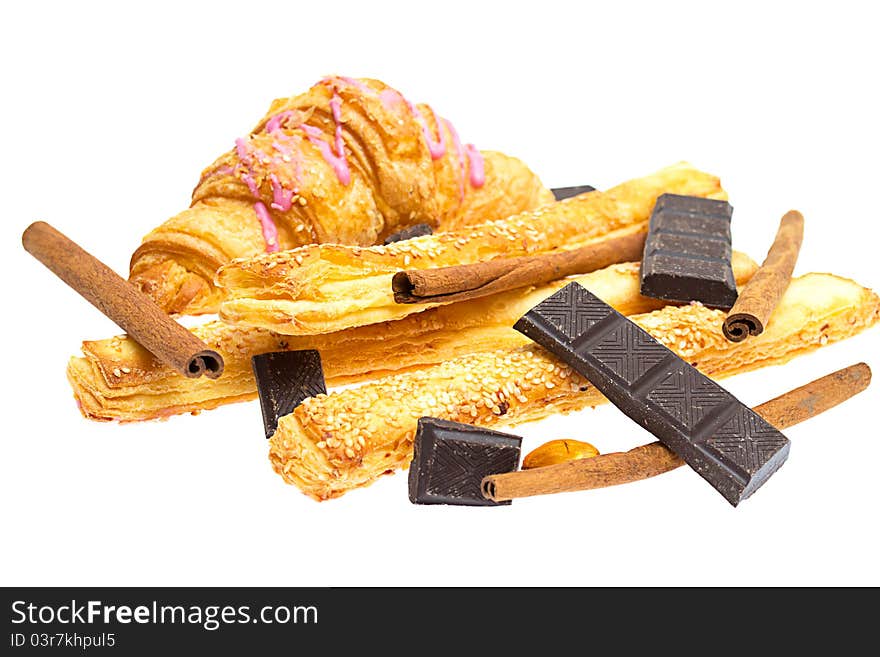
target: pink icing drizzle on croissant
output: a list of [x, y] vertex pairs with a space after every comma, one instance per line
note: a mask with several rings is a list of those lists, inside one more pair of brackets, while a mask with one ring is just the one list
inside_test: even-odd
[[[333, 169], [341, 184], [348, 186], [351, 176], [345, 153], [342, 129], [341, 104], [341, 98], [334, 89], [329, 105], [334, 122], [334, 139], [335, 153], [324, 139], [321, 130], [303, 122], [301, 113], [290, 110], [283, 111], [271, 117], [266, 124], [266, 131], [272, 134], [279, 133], [282, 126], [292, 123], [289, 127], [301, 129], [313, 145], [317, 147], [323, 158]], [[324, 78], [321, 83], [334, 82], [334, 78]], [[372, 93], [370, 88], [360, 83], [363, 88]], [[277, 145], [275, 149], [282, 150]], [[341, 78], [347, 81], [351, 79]]]
[[266, 131], [271, 134], [277, 132], [281, 127], [285, 123], [289, 120], [294, 117], [294, 111], [290, 110], [285, 110], [271, 117], [266, 124]]
[[323, 139], [320, 129], [304, 124], [301, 128], [305, 133], [313, 145], [317, 147], [322, 156], [325, 160], [334, 170], [338, 179], [343, 185], [347, 185], [350, 181], [350, 171], [343, 151], [341, 155], [332, 151], [330, 144]]
[[341, 81], [349, 85], [357, 88], [365, 94], [374, 94], [377, 92], [361, 81], [355, 78], [344, 76], [339, 76], [337, 77], [326, 77], [320, 82], [324, 83], [328, 83], [332, 85], [337, 81]]
[[431, 130], [424, 116], [415, 104], [407, 101], [407, 104], [416, 120], [421, 126], [424, 138], [431, 156], [432, 160], [437, 160], [444, 156], [446, 152], [446, 142], [444, 132], [436, 114], [431, 110], [438, 132], [438, 139], [435, 141]]
[[[235, 144], [238, 157], [245, 170], [241, 175], [241, 179], [247, 186], [252, 195], [258, 199], [261, 198], [260, 191], [255, 179], [255, 173], [253, 167], [255, 153], [262, 162], [265, 157], [259, 157], [262, 153], [254, 149], [253, 152], [248, 142], [243, 138], [237, 138]], [[254, 204], [254, 209], [261, 226], [261, 230], [266, 246], [266, 252], [274, 252], [279, 250], [277, 227], [267, 209], [260, 199]]]
[[379, 98], [385, 108], [391, 111], [395, 110], [400, 104], [406, 102], [398, 91], [389, 87], [382, 90], [379, 94]]
[[460, 203], [464, 201], [466, 180], [474, 187], [481, 187], [485, 182], [485, 170], [483, 157], [473, 144], [462, 145], [456, 130], [449, 121], [438, 116], [430, 109], [437, 128], [437, 139], [424, 115], [416, 105], [407, 100], [397, 91], [389, 87], [379, 92], [354, 77], [324, 77], [320, 83], [330, 85], [332, 95], [329, 104], [334, 124], [332, 143], [326, 139], [321, 129], [304, 123], [302, 111], [285, 110], [268, 118], [264, 130], [273, 136], [272, 148], [281, 155], [272, 157], [255, 148], [244, 138], [236, 139], [235, 145], [240, 165], [234, 169], [257, 201], [254, 206], [262, 230], [267, 252], [273, 252], [279, 249], [277, 228], [261, 196], [254, 164], [273, 165], [278, 169], [288, 162], [295, 168], [292, 189], [283, 182], [274, 171], [268, 177], [272, 192], [271, 208], [283, 212], [290, 210], [295, 195], [299, 193], [296, 181], [301, 172], [300, 154], [289, 145], [297, 145], [294, 137], [285, 133], [282, 128], [299, 129], [319, 151], [322, 157], [333, 170], [341, 184], [347, 186], [351, 180], [351, 173], [347, 160], [343, 138], [342, 99], [338, 91], [344, 85], [355, 87], [365, 94], [377, 97], [388, 110], [396, 111], [401, 107], [407, 107], [419, 125], [432, 160], [438, 160], [446, 154], [447, 144], [444, 126], [451, 136], [460, 171], [459, 188]]
[[271, 173], [269, 177], [272, 187], [273, 197], [272, 208], [283, 212], [287, 211], [291, 208], [294, 191], [286, 189], [281, 183], [275, 173]]
[[277, 227], [263, 202], [258, 200], [254, 205], [255, 212], [260, 222], [263, 236], [266, 246], [266, 252], [269, 253], [277, 252], [280, 248], [278, 238]]
[[478, 149], [472, 144], [466, 144], [465, 149], [468, 158], [470, 175], [469, 179], [472, 186], [479, 189], [485, 182], [485, 177], [484, 160]]

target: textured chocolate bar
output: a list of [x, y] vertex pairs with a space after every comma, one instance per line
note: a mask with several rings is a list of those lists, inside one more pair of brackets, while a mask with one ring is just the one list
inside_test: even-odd
[[430, 225], [424, 223], [420, 223], [401, 230], [392, 234], [385, 238], [384, 245], [388, 245], [393, 243], [427, 235], [431, 235], [433, 231]]
[[513, 471], [518, 467], [521, 441], [519, 437], [474, 426], [430, 417], [421, 417], [419, 421], [414, 443], [414, 454], [409, 473], [409, 500], [416, 504], [440, 504], [482, 506], [497, 506], [511, 502], [495, 502], [484, 497], [481, 490], [481, 482], [485, 476]]
[[641, 293], [646, 296], [680, 302], [701, 301], [704, 305], [730, 310], [738, 297], [731, 263], [731, 241], [730, 224], [733, 208], [725, 201], [665, 194], [656, 201], [650, 221], [641, 268]]
[[304, 399], [319, 394], [326, 393], [326, 388], [319, 351], [314, 350], [273, 352], [255, 356], [251, 360], [252, 368], [256, 381], [267, 440], [276, 431], [279, 418], [292, 412]]
[[582, 186], [560, 187], [551, 189], [556, 201], [560, 201], [575, 196], [589, 192], [595, 191], [595, 188], [589, 185], [580, 185]]
[[605, 396], [632, 419], [648, 429], [708, 481], [734, 506], [754, 492], [779, 468], [788, 456], [790, 444], [785, 436], [716, 383], [684, 361], [642, 329], [576, 283], [571, 283], [533, 308], [517, 322], [514, 328], [544, 347], [584, 376]]

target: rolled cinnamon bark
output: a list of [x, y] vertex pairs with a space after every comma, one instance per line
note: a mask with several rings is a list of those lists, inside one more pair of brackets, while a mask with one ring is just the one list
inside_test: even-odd
[[[524, 497], [554, 493], [596, 489], [647, 479], [684, 465], [684, 461], [660, 442], [653, 442], [625, 452], [610, 453], [548, 466], [489, 476], [482, 481], [483, 495], [495, 502]], [[824, 376], [756, 407], [752, 409], [776, 427], [782, 429], [792, 426], [830, 409], [867, 388], [871, 379], [871, 369], [864, 363], [859, 363]]]
[[222, 374], [224, 364], [222, 357], [189, 331], [169, 317], [152, 299], [119, 276], [111, 269], [47, 223], [38, 221], [29, 226], [22, 235], [22, 244], [26, 250], [115, 323], [163, 363], [190, 379], [204, 375], [214, 380]]
[[741, 292], [723, 324], [723, 332], [726, 338], [733, 342], [739, 342], [746, 339], [749, 335], [759, 335], [763, 330], [772, 313], [788, 286], [798, 257], [803, 238], [804, 220], [800, 212], [792, 210], [783, 216], [775, 239], [762, 265]]
[[646, 234], [644, 230], [625, 229], [616, 235], [612, 233], [607, 237], [581, 248], [530, 256], [497, 259], [470, 264], [430, 269], [400, 271], [392, 277], [392, 287], [395, 302], [403, 304], [462, 301], [530, 285], [542, 284], [574, 274], [585, 274], [616, 263], [641, 260]]

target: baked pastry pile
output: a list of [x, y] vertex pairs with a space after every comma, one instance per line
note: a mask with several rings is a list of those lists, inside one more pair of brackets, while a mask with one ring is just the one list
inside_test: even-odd
[[[180, 413], [193, 412], [256, 397], [257, 391], [250, 360], [255, 355], [276, 351], [314, 349], [320, 352], [326, 382], [331, 385], [358, 383], [398, 372], [444, 362], [465, 354], [524, 344], [528, 341], [510, 327], [523, 313], [569, 281], [558, 282], [434, 308], [394, 321], [354, 327], [332, 333], [307, 336], [286, 336], [259, 328], [238, 327], [216, 320], [194, 328], [192, 332], [223, 356], [225, 363], [224, 375], [218, 379], [186, 378], [163, 365], [131, 338], [124, 336], [82, 343], [83, 357], [71, 357], [67, 374], [84, 414], [92, 419], [130, 421], [161, 418]], [[662, 307], [662, 303], [639, 294], [639, 263], [621, 263], [575, 278], [621, 312], [630, 316]], [[739, 285], [747, 282], [758, 266], [747, 255], [734, 253], [733, 269]]]
[[[578, 276], [451, 303], [395, 303], [390, 279], [402, 269], [429, 269], [580, 248], [614, 236], [645, 232], [657, 199], [664, 194], [723, 200], [728, 198], [718, 178], [681, 163], [603, 191], [590, 192], [558, 202], [525, 165], [514, 158], [462, 144], [453, 126], [426, 105], [415, 105], [378, 80], [329, 77], [299, 96], [275, 101], [251, 133], [204, 171], [190, 207], [149, 234], [132, 258], [131, 279], [170, 312], [196, 314], [219, 311], [220, 318], [190, 330], [225, 359], [225, 371], [219, 379], [189, 378], [172, 371], [126, 335], [82, 343], [83, 356], [71, 358], [66, 372], [83, 415], [94, 420], [138, 421], [209, 409], [257, 396], [250, 358], [267, 352], [317, 349], [327, 385], [360, 384], [311, 397], [280, 419], [268, 447], [273, 469], [314, 499], [331, 499], [408, 465], [419, 417], [425, 416], [490, 427], [507, 426], [601, 403], [604, 399], [588, 382], [511, 327], [525, 313], [574, 279], [704, 373], [717, 378], [779, 363], [856, 333], [880, 320], [880, 297], [855, 282], [828, 274], [808, 274], [792, 280], [763, 333], [739, 344], [728, 341], [721, 331], [725, 314], [696, 303], [677, 305], [640, 295], [640, 262], [616, 264]], [[747, 255], [734, 252], [730, 262], [737, 287], [747, 284], [758, 267]], [[435, 233], [378, 246], [391, 233], [425, 222]]]

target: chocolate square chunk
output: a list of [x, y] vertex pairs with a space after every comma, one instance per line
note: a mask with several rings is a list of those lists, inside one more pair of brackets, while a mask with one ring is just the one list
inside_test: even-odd
[[414, 454], [409, 473], [409, 500], [415, 504], [440, 504], [482, 506], [496, 506], [510, 504], [510, 500], [503, 502], [495, 502], [484, 497], [481, 491], [481, 482], [485, 476], [513, 471], [519, 464], [521, 438], [511, 435], [465, 424], [429, 417], [421, 417], [419, 421], [414, 443]]
[[266, 437], [270, 438], [277, 428], [279, 418], [292, 412], [304, 399], [327, 392], [319, 352], [314, 350], [272, 352], [255, 356], [251, 358], [252, 369], [256, 380]]
[[399, 241], [403, 241], [417, 237], [428, 235], [431, 235], [433, 231], [430, 225], [425, 223], [420, 223], [401, 230], [392, 234], [385, 238], [384, 245], [388, 245]]
[[595, 191], [595, 187], [588, 185], [579, 185], [581, 186], [560, 187], [551, 189], [556, 201], [559, 201], [586, 193]]
[[785, 436], [723, 388], [683, 360], [637, 325], [613, 309], [577, 283], [571, 283], [533, 308], [516, 323], [514, 328], [533, 340], [588, 379], [601, 393], [633, 420], [646, 428], [683, 459], [735, 506], [754, 492], [781, 466], [788, 456], [790, 443]]
[[699, 301], [705, 305], [729, 310], [736, 301], [737, 291], [731, 264], [731, 244], [730, 223], [733, 209], [726, 201], [665, 194], [656, 201], [650, 221], [641, 268], [641, 293], [646, 296], [680, 302]]

